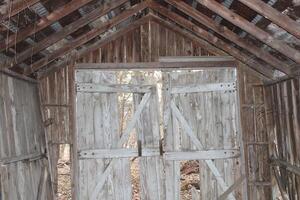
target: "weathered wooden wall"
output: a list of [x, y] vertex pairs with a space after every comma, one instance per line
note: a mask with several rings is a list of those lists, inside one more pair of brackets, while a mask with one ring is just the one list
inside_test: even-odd
[[0, 72], [0, 159], [0, 192], [1, 199], [7, 200], [20, 199], [18, 200], [39, 199], [52, 199], [52, 194], [48, 164], [45, 153], [46, 153], [43, 121], [41, 115], [37, 84], [14, 78]]
[[103, 45], [102, 47], [86, 55], [77, 62], [88, 63], [117, 62], [144, 62], [157, 61], [160, 56], [201, 56], [214, 55], [204, 49], [196, 42], [194, 42], [186, 37], [169, 29], [159, 25], [159, 24], [152, 22], [150, 24], [146, 24], [130, 32], [115, 40]]
[[[178, 33], [151, 22], [151, 24], [144, 25], [118, 38], [103, 45], [94, 51], [77, 60], [77, 62], [82, 63], [90, 62], [94, 63], [109, 62], [140, 62], [157, 61], [159, 56], [205, 56], [214, 54], [202, 49], [199, 43], [193, 41]], [[263, 100], [262, 90], [254, 85], [262, 84], [260, 79], [239, 68], [239, 81], [241, 88], [241, 114], [243, 134], [243, 141], [250, 142], [264, 141], [266, 136], [265, 125], [265, 118], [263, 118], [259, 106]], [[247, 174], [250, 178], [247, 180], [254, 183], [249, 183], [250, 197], [256, 192], [259, 200], [262, 195], [262, 199], [269, 199], [270, 192], [270, 187], [264, 183], [269, 181], [269, 165], [267, 161], [269, 153], [264, 147], [257, 145], [245, 145], [245, 153], [248, 159], [246, 163], [249, 173]], [[72, 73], [73, 65], [71, 64], [64, 68], [40, 80], [40, 91], [43, 98], [43, 104], [57, 104], [62, 105], [67, 104], [71, 104], [69, 98], [69, 92], [72, 85], [67, 81], [71, 79], [68, 75]], [[61, 113], [65, 115], [66, 119], [70, 118], [68, 108], [62, 106], [58, 106], [50, 111], [50, 116], [55, 119], [52, 127], [49, 132], [51, 138], [63, 138], [61, 141], [53, 140], [59, 143], [71, 143], [72, 133], [67, 127], [72, 127], [66, 120], [64, 124], [59, 121]], [[53, 168], [56, 168], [54, 161]], [[259, 167], [254, 166], [255, 162]], [[254, 107], [259, 109], [253, 109]], [[251, 176], [253, 180], [250, 180]], [[53, 151], [58, 152], [58, 150]]]
[[[151, 23], [151, 26], [147, 25], [144, 25], [115, 40], [104, 45], [100, 48], [77, 60], [77, 62], [82, 63], [90, 62], [91, 63], [114, 62], [138, 62], [157, 61], [160, 56], [202, 56], [213, 55], [200, 47], [200, 45], [186, 38], [182, 35], [161, 26], [155, 23]], [[50, 140], [54, 143], [71, 143], [71, 135], [68, 124], [70, 100], [69, 95], [70, 88], [73, 87], [70, 81], [70, 74], [72, 74], [73, 65], [71, 64], [53, 73], [52, 73], [40, 80], [40, 91], [45, 114], [47, 114], [48, 118], [53, 118], [54, 122], [51, 127]], [[152, 35], [150, 39], [147, 36]]]
[[41, 105], [43, 114], [45, 121], [48, 120], [52, 123], [46, 128], [46, 134], [48, 143], [49, 151], [49, 157], [51, 160], [51, 168], [53, 180], [53, 187], [56, 193], [57, 189], [57, 185], [56, 184], [58, 179], [57, 170], [57, 164], [60, 154], [60, 144], [72, 144], [72, 137], [71, 128], [72, 124], [70, 118], [72, 112], [70, 100], [69, 95], [70, 87], [74, 87], [73, 81], [70, 85], [70, 77], [73, 76], [69, 74], [73, 72], [69, 67], [66, 67], [61, 69], [55, 73], [51, 74], [46, 78], [40, 82], [39, 87], [40, 94], [42, 105]]
[[[167, 110], [170, 104], [172, 109], [172, 101], [178, 106], [179, 114], [183, 116], [186, 121], [186, 126], [189, 126], [192, 131], [188, 134], [187, 128], [183, 124], [185, 123], [180, 120], [173, 110], [169, 117], [169, 121], [164, 121], [167, 125], [165, 133], [166, 148], [165, 152], [172, 151], [178, 152], [182, 151], [187, 152], [195, 150], [202, 151], [200, 150], [239, 149], [242, 147], [240, 138], [238, 105], [237, 93], [234, 89], [226, 91], [226, 87], [236, 82], [236, 70], [232, 68], [224, 69], [212, 69], [201, 71], [193, 71], [171, 72], [169, 76], [169, 82], [165, 89], [167, 91], [172, 91], [171, 97], [166, 97], [165, 105]], [[233, 185], [239, 178], [244, 177], [243, 158], [238, 156], [236, 158], [199, 161], [199, 169], [200, 178], [199, 182], [201, 199], [218, 199], [221, 195], [226, 187]], [[168, 161], [166, 164], [166, 185], [171, 188], [167, 194], [167, 199], [178, 199], [180, 188], [178, 183], [180, 179], [180, 171], [172, 171], [179, 168], [179, 161]], [[233, 193], [236, 199], [245, 199], [246, 193], [243, 189], [246, 182], [243, 181], [235, 188]], [[216, 83], [224, 84], [223, 89], [218, 91], [215, 88], [204, 92], [199, 89], [210, 84], [218, 84]], [[184, 88], [184, 93], [173, 90], [176, 88]], [[215, 178], [219, 173], [223, 179], [224, 185], [220, 179]], [[195, 134], [195, 138], [188, 135]], [[211, 166], [216, 166], [216, 170]], [[194, 89], [196, 85], [198, 90]], [[233, 199], [232, 195], [229, 199]]]
[[[182, 35], [161, 26], [155, 23], [151, 23], [151, 26], [147, 25], [144, 25], [115, 40], [103, 45], [102, 47], [77, 60], [82, 63], [88, 62], [92, 63], [113, 62], [138, 62], [157, 61], [160, 56], [201, 56], [213, 55], [200, 47], [200, 45], [186, 38]], [[71, 143], [71, 133], [69, 133], [69, 124], [68, 126], [70, 100], [69, 96], [69, 92], [72, 85], [70, 82], [70, 76], [73, 67], [72, 63], [54, 73], [52, 73], [40, 80], [40, 90], [45, 113], [49, 118], [53, 118], [54, 122], [51, 127], [50, 140], [54, 143]], [[153, 37], [147, 37], [151, 35]]]
[[262, 83], [260, 79], [240, 70], [239, 76], [240, 90], [240, 99], [241, 117], [243, 136], [245, 154], [246, 164], [246, 173], [248, 181], [248, 195], [249, 199], [271, 199], [271, 182], [269, 158], [269, 151], [267, 129], [266, 114], [264, 94]]
[[287, 195], [292, 200], [300, 199], [300, 128], [300, 115], [299, 117], [300, 109], [300, 78], [295, 78], [275, 84], [269, 85], [265, 87], [265, 91], [268, 111], [268, 132], [270, 144], [270, 155], [273, 160], [273, 166], [272, 171], [275, 181], [282, 195]]
[[[201, 56], [214, 55], [204, 49], [196, 42], [194, 42], [182, 35], [159, 25], [151, 22], [151, 24], [146, 24], [118, 38], [103, 45], [96, 50], [77, 60], [78, 63], [92, 62], [96, 63], [109, 62], [140, 62], [157, 61], [160, 56]], [[72, 124], [69, 122], [72, 122], [70, 115], [72, 114], [71, 107], [70, 91], [74, 85], [72, 82], [73, 64], [69, 64], [68, 66], [59, 70], [40, 80], [40, 91], [43, 108], [43, 112], [47, 119], [53, 119], [53, 123], [47, 129], [47, 133], [49, 140], [49, 154], [51, 155], [54, 187], [57, 182], [57, 163], [59, 156], [59, 145], [64, 143], [68, 144], [72, 144]]]

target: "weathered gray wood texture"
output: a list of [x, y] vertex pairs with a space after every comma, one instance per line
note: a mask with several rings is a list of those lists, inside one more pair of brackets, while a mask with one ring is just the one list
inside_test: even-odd
[[48, 148], [49, 157], [51, 160], [51, 167], [53, 182], [53, 187], [56, 194], [57, 191], [57, 184], [58, 178], [57, 165], [59, 157], [60, 152], [59, 148], [61, 144], [72, 144], [72, 117], [72, 102], [70, 96], [70, 92], [74, 86], [72, 77], [73, 69], [71, 64], [39, 82], [39, 90], [41, 102], [41, 107], [45, 120], [51, 119], [52, 123], [46, 127], [46, 132], [47, 140], [49, 143]]
[[45, 143], [44, 130], [40, 108], [37, 85], [23, 80], [13, 78], [4, 74], [0, 73], [0, 157], [1, 197], [5, 200], [13, 200], [52, 199], [52, 193], [50, 181], [50, 176], [48, 168], [48, 163], [45, 157]]
[[266, 104], [265, 109], [266, 109], [267, 127], [267, 137], [270, 155], [274, 160], [279, 160], [279, 162], [274, 162], [272, 166], [273, 188], [278, 184], [280, 192], [279, 196], [283, 195], [288, 195], [289, 199], [293, 200], [300, 199], [300, 152], [300, 118], [299, 114], [300, 108], [300, 79], [298, 77], [267, 86], [264, 88], [264, 92]]
[[[77, 60], [77, 62], [87, 63], [88, 62], [98, 63], [113, 62], [142, 62], [157, 61], [159, 56], [188, 56], [215, 55], [208, 52], [197, 43], [192, 41], [185, 36], [154, 23], [150, 25], [144, 25], [120, 37], [109, 40], [94, 51]], [[260, 92], [254, 92], [261, 90], [254, 85], [263, 84], [259, 78], [239, 68], [239, 79], [241, 102], [241, 114], [243, 134], [243, 138], [245, 142], [262, 141], [259, 137], [264, 138], [266, 123], [261, 114], [259, 109], [254, 110], [251, 106], [258, 106], [261, 102], [261, 96]], [[57, 72], [51, 74], [41, 80], [42, 88], [40, 91], [43, 96], [43, 104], [49, 103], [51, 104], [56, 103], [63, 105], [70, 102], [64, 101], [56, 101], [55, 98], [68, 97], [70, 92], [69, 88], [73, 88], [72, 84], [65, 85], [67, 79], [71, 80], [70, 74], [72, 74], [73, 64], [68, 64], [65, 68], [61, 69]], [[263, 148], [244, 145], [247, 173], [247, 179], [249, 183], [254, 180], [269, 181], [269, 163], [267, 158], [269, 155], [266, 150], [259, 150]], [[66, 138], [72, 138], [73, 132], [64, 127], [72, 127], [71, 121], [66, 120], [64, 125], [61, 120], [57, 120], [52, 126], [51, 130], [52, 137], [62, 139], [59, 141], [65, 141]], [[271, 194], [269, 186], [255, 185], [248, 183], [249, 199], [257, 198], [258, 199], [269, 199]], [[71, 118], [69, 115], [70, 111], [67, 111], [66, 107], [57, 106], [56, 110], [52, 106], [51, 113], [51, 117], [55, 119], [59, 119], [58, 113], [62, 113], [67, 118]], [[53, 144], [54, 152], [58, 152], [57, 148]], [[260, 163], [259, 167], [255, 167], [253, 163]], [[64, 85], [63, 90], [59, 89], [61, 85]], [[52, 161], [54, 170], [56, 165]], [[65, 143], [71, 143], [69, 139]], [[254, 129], [256, 133], [256, 137], [253, 131]], [[248, 172], [251, 174], [250, 180]], [[50, 102], [46, 99], [52, 99]], [[254, 98], [259, 99], [254, 101]], [[58, 136], [60, 133], [62, 137]]]
[[[89, 53], [82, 58], [78, 58], [77, 62], [91, 62], [95, 63], [116, 62], [141, 62], [158, 61], [160, 56], [213, 56], [214, 54], [206, 50], [198, 43], [177, 32], [159, 25], [157, 23], [151, 22], [151, 24], [142, 25], [141, 27], [127, 33], [113, 40], [109, 40], [95, 51]], [[41, 102], [43, 106], [43, 113], [46, 118], [52, 118], [54, 122], [47, 129], [47, 135], [49, 139], [49, 150], [52, 166], [53, 185], [56, 192], [57, 174], [57, 164], [59, 156], [59, 144], [71, 144], [72, 148], [73, 135], [72, 126], [73, 126], [72, 113], [72, 102], [70, 93], [74, 87], [74, 83], [72, 83], [72, 75], [74, 66], [71, 61], [66, 67], [48, 75], [39, 81], [39, 90], [41, 97]]]
[[[146, 89], [150, 86], [141, 87], [126, 85], [116, 85], [116, 77], [114, 72], [106, 72], [91, 70], [77, 70], [76, 75], [77, 92], [76, 99], [76, 124], [77, 128], [76, 143], [76, 150], [80, 155], [77, 160], [78, 178], [77, 190], [79, 199], [132, 199], [132, 189], [130, 165], [130, 157], [139, 157], [137, 144], [130, 148], [136, 148], [136, 151], [128, 149], [129, 138], [133, 138], [136, 140], [135, 144], [139, 143], [142, 146], [140, 158], [138, 163], [140, 179], [140, 194], [142, 199], [156, 200], [165, 199], [164, 185], [163, 180], [163, 163], [159, 151], [160, 138], [158, 98], [156, 88]], [[131, 119], [126, 123], [124, 131], [120, 134], [120, 122], [121, 118], [119, 109], [118, 94], [121, 91], [133, 93], [134, 101], [134, 112]], [[109, 149], [114, 153], [110, 155], [107, 153]], [[112, 161], [103, 157], [113, 157]], [[130, 137], [133, 133], [137, 133], [135, 137]], [[91, 93], [91, 87], [94, 89]], [[123, 147], [123, 151], [119, 150]], [[86, 154], [90, 155], [88, 158]], [[146, 92], [146, 94], [140, 94]]]
[[[118, 101], [118, 97], [117, 93], [84, 93], [78, 92], [76, 96], [76, 128], [77, 132], [75, 140], [77, 148], [73, 151], [79, 151], [89, 149], [110, 149], [117, 148], [118, 141], [120, 140], [120, 135]], [[101, 191], [96, 197], [96, 199], [118, 200], [122, 199], [127, 200], [131, 200], [131, 184], [129, 160], [128, 158], [117, 158], [117, 164], [113, 166], [112, 173], [107, 176], [106, 182]], [[84, 159], [82, 160], [78, 160], [78, 185], [77, 191], [78, 199], [92, 199], [91, 197], [99, 180], [99, 174], [104, 171], [110, 161], [109, 159]], [[107, 73], [92, 71], [88, 72], [82, 71], [84, 72], [76, 72], [76, 83], [93, 83], [112, 84], [116, 83], [116, 78], [114, 73]]]
[[270, 171], [269, 149], [267, 129], [269, 123], [266, 119], [266, 113], [270, 112], [265, 107], [264, 93], [263, 90], [262, 81], [258, 78], [243, 71], [239, 71], [240, 99], [241, 118], [243, 134], [245, 162], [246, 172], [246, 176], [248, 183], [248, 199], [255, 199], [268, 200], [272, 198], [271, 176]]
[[[233, 68], [219, 70], [208, 70], [188, 72], [187, 71], [179, 72], [171, 72], [165, 75], [165, 110], [165, 116], [164, 120], [166, 131], [165, 141], [166, 151], [183, 151], [233, 149], [238, 149], [241, 147], [240, 142], [239, 119], [237, 97], [237, 89], [229, 90], [225, 89], [229, 84], [224, 85], [224, 90], [220, 91], [218, 86], [207, 91], [207, 84], [220, 83], [237, 82], [236, 70]], [[200, 161], [200, 193], [201, 199], [217, 199], [225, 190], [221, 180], [218, 180], [219, 177], [214, 175], [220, 173], [228, 188], [238, 179], [242, 176], [242, 165], [241, 158], [235, 158], [231, 159], [219, 160], [211, 161]], [[179, 199], [180, 187], [180, 178], [179, 161], [166, 161], [166, 183], [167, 199]], [[235, 190], [234, 195], [236, 199], [242, 199], [244, 194], [242, 184]], [[174, 102], [177, 108], [179, 112], [175, 113], [171, 103]], [[182, 88], [187, 89], [184, 94]], [[171, 90], [172, 96], [168, 95]], [[179, 119], [181, 114], [182, 120]], [[191, 138], [193, 134], [195, 138]], [[213, 166], [217, 167], [214, 170]]]
[[[140, 191], [141, 199], [156, 200], [164, 200], [166, 199], [164, 179], [165, 178], [163, 160], [159, 153], [157, 156], [145, 157], [142, 155], [139, 160], [140, 182]], [[145, 149], [153, 149], [159, 152], [160, 150], [160, 143], [162, 136], [160, 133], [160, 112], [159, 101], [156, 86], [153, 88], [151, 97], [148, 104], [147, 104], [138, 120], [136, 127], [137, 138], [141, 143], [142, 150]], [[136, 83], [140, 85], [151, 84], [156, 84], [151, 80], [147, 80], [147, 78], [140, 76], [136, 77]], [[141, 101], [142, 95], [138, 94], [134, 94], [135, 109]]]

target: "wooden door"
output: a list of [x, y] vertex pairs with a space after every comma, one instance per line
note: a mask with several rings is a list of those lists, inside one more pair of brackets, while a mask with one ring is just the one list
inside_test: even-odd
[[[139, 81], [137, 85], [127, 85], [117, 84], [115, 73], [111, 72], [80, 70], [76, 71], [76, 116], [77, 132], [74, 144], [76, 155], [75, 164], [76, 170], [76, 196], [80, 199], [108, 199], [115, 200], [122, 199], [127, 200], [136, 199], [132, 196], [133, 192], [130, 167], [133, 159], [139, 158], [139, 198], [143, 200], [179, 200], [181, 191], [180, 187], [181, 177], [181, 162], [194, 160], [199, 163], [199, 191], [193, 189], [194, 197], [207, 200], [224, 199], [244, 199], [246, 192], [243, 187], [245, 177], [243, 172], [242, 145], [240, 137], [238, 102], [238, 94], [236, 86], [236, 70], [231, 68], [200, 71], [177, 71], [164, 73], [162, 94], [163, 112], [163, 127], [160, 126], [159, 105], [156, 85], [145, 85], [146, 80]], [[134, 108], [130, 118], [122, 129], [120, 123], [120, 109], [118, 105], [118, 97], [119, 93], [131, 93]], [[128, 144], [129, 139], [134, 132], [136, 136], [135, 141], [137, 145], [133, 147]], [[161, 136], [160, 131], [164, 127], [163, 145], [160, 144]]]
[[199, 193], [200, 199], [206, 200], [225, 199], [241, 199], [245, 198], [243, 188], [244, 176], [240, 149], [242, 149], [240, 139], [238, 99], [238, 94], [236, 86], [236, 69], [232, 68], [194, 71], [169, 72], [164, 74], [164, 115], [165, 137], [165, 151], [164, 156], [165, 162], [166, 184], [166, 200], [175, 200], [180, 199], [180, 165], [182, 161], [195, 160], [199, 163], [199, 171], [200, 175], [199, 182]]
[[[76, 75], [76, 126], [77, 132], [74, 145], [76, 153], [75, 165], [76, 171], [76, 181], [75, 191], [78, 199], [104, 200], [129, 200], [133, 199], [130, 166], [132, 158], [139, 157], [140, 177], [140, 194], [142, 199], [157, 200], [164, 200], [163, 171], [159, 147], [160, 135], [158, 111], [157, 94], [156, 87], [151, 85], [124, 85], [116, 84], [116, 77], [114, 72], [108, 72], [85, 70], [77, 70]], [[132, 93], [134, 100], [134, 112], [122, 130], [120, 126], [120, 116], [118, 102], [118, 93]], [[128, 141], [131, 135], [135, 131], [138, 145], [134, 148], [128, 146]]]

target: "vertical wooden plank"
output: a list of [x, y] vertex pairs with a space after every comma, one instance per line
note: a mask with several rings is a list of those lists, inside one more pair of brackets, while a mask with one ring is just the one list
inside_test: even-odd
[[[140, 177], [140, 191], [141, 199], [157, 200], [161, 200], [165, 199], [165, 192], [163, 178], [163, 164], [162, 160], [160, 156], [154, 156], [150, 157], [140, 157], [139, 163]], [[136, 128], [138, 136], [137, 138], [140, 142], [142, 150], [145, 149], [153, 149], [160, 150], [160, 138], [161, 138], [159, 125], [160, 125], [159, 118], [160, 120], [159, 111], [158, 96], [156, 88], [152, 90], [150, 102], [145, 107], [137, 123]], [[136, 77], [135, 80], [136, 84], [140, 85], [147, 84], [145, 85], [152, 84], [150, 80], [144, 80], [144, 77]], [[134, 100], [135, 106], [139, 105], [142, 99], [142, 95], [134, 94]]]
[[[2, 88], [0, 90], [0, 106], [2, 110], [0, 114], [0, 119], [6, 119], [4, 121], [0, 120], [0, 140], [6, 143], [0, 149], [0, 159], [5, 158], [9, 158], [17, 156], [24, 156], [33, 153], [42, 153], [43, 147], [45, 143], [43, 136], [42, 124], [39, 107], [39, 103], [37, 95], [37, 88], [35, 84], [24, 82], [24, 81], [7, 76], [1, 73], [0, 76], [0, 80]], [[5, 181], [1, 185], [5, 199], [36, 199], [38, 187], [38, 180], [41, 175], [41, 170], [44, 165], [42, 161], [36, 160], [37, 161], [19, 162], [12, 163], [5, 165], [1, 174], [1, 181]], [[51, 193], [51, 187], [47, 187], [46, 191]], [[2, 150], [3, 147], [9, 149]], [[5, 133], [8, 137], [4, 136]]]
[[[194, 130], [206, 149], [217, 149], [240, 148], [237, 131], [238, 123], [236, 112], [236, 105], [237, 107], [236, 97], [237, 93], [232, 91], [228, 92], [220, 91], [222, 92], [216, 92], [177, 94], [173, 94], [176, 103], [184, 117], [188, 122], [190, 127]], [[221, 70], [210, 70], [189, 72], [187, 71], [171, 73], [171, 83], [172, 87], [185, 85], [184, 86], [199, 84], [219, 82], [236, 82], [236, 73], [234, 69], [223, 69]], [[200, 166], [200, 193], [202, 198], [215, 199], [223, 192], [223, 190], [216, 181], [215, 177], [212, 175], [211, 170], [201, 163]], [[229, 186], [242, 175], [240, 171], [240, 157], [239, 159], [225, 160], [216, 160], [214, 162], [222, 176], [226, 181]], [[180, 131], [180, 150], [196, 150], [191, 146], [194, 146], [190, 138], [185, 135], [184, 131]], [[241, 199], [243, 195], [240, 190], [235, 192], [236, 199]]]
[[133, 32], [133, 61], [136, 62], [140, 62], [141, 60], [141, 53], [142, 55], [141, 46], [141, 28], [139, 29], [135, 29]]
[[[76, 151], [95, 148], [100, 149], [109, 149], [116, 148], [116, 146], [120, 137], [119, 132], [119, 121], [117, 94], [113, 93], [105, 93], [101, 94], [95, 93], [77, 93], [77, 140], [78, 146]], [[131, 199], [131, 194], [130, 171], [128, 159], [122, 159], [120, 158], [113, 167], [112, 174], [109, 175], [103, 188], [100, 194], [98, 194], [97, 199], [106, 199], [110, 200], [127, 199]], [[97, 182], [95, 179], [95, 174], [105, 170], [107, 163], [107, 159], [91, 160], [79, 160], [79, 199], [88, 199], [92, 194]], [[99, 71], [92, 71], [88, 72], [83, 70], [76, 74], [77, 82], [104, 83], [115, 83], [116, 79], [114, 73], [103, 72]]]
[[[169, 72], [163, 72], [163, 86], [164, 108], [163, 114], [164, 116], [164, 124], [165, 142], [164, 147], [165, 145], [165, 151], [174, 151], [179, 150], [179, 136], [177, 132], [178, 127], [176, 122], [173, 118], [171, 114], [170, 103], [171, 99], [170, 88], [171, 85]], [[180, 197], [180, 163], [177, 161], [165, 161], [165, 174], [166, 178], [165, 182], [166, 186], [166, 200], [178, 200]]]
[[241, 100], [243, 96], [244, 78], [243, 73], [238, 67], [236, 71], [237, 75], [237, 79], [236, 83], [237, 87], [237, 93], [236, 100], [237, 104], [236, 106], [237, 124], [238, 136], [238, 140], [240, 143], [241, 158], [240, 167], [240, 171], [243, 176], [245, 176], [245, 181], [242, 183], [241, 190], [240, 190], [243, 195], [242, 199], [244, 200], [248, 199], [249, 195], [247, 194], [249, 193], [248, 188], [248, 172], [247, 165], [248, 167], [248, 162], [247, 158], [248, 158], [247, 144], [245, 144], [245, 134], [243, 128], [243, 121], [242, 117], [243, 113], [242, 100]]
[[142, 62], [146, 62], [150, 61], [150, 50], [149, 46], [150, 48], [149, 39], [150, 38], [149, 35], [150, 34], [149, 31], [150, 31], [149, 28], [149, 24], [144, 24], [146, 25], [141, 25], [140, 31], [141, 37], [141, 60]]
[[159, 35], [160, 39], [159, 44], [159, 56], [166, 56], [167, 54], [167, 48], [170, 48], [167, 45], [167, 33], [166, 28], [163, 28], [165, 27], [159, 25]]

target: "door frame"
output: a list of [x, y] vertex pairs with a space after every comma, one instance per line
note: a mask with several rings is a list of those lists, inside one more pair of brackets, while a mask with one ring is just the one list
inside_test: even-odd
[[[198, 57], [190, 56], [185, 57], [160, 57], [158, 62], [144, 62], [122, 63], [79, 63], [75, 65], [73, 73], [73, 77], [71, 78], [70, 83], [75, 83], [75, 69], [106, 70], [112, 71], [116, 70], [120, 71], [125, 70], [159, 70], [163, 71], [178, 70], [180, 69], [185, 70], [202, 70], [214, 68], [214, 69], [235, 68], [238, 70], [238, 63], [233, 57], [229, 56], [202, 56]], [[240, 150], [241, 156], [242, 176], [232, 185], [220, 196], [221, 199], [225, 197], [233, 191], [244, 179], [248, 182], [245, 157], [244, 146], [242, 138], [243, 138], [243, 134], [241, 124], [241, 119], [240, 94], [240, 90], [238, 80], [238, 74], [237, 77], [237, 108], [239, 109], [237, 118], [238, 122], [238, 131], [241, 135], [240, 140]], [[72, 122], [73, 126], [72, 127], [73, 137], [76, 138], [76, 119], [75, 108], [76, 90], [74, 86], [70, 93], [70, 98], [72, 103], [73, 113], [70, 118]], [[76, 166], [73, 166], [72, 180], [76, 183], [78, 182], [76, 175], [77, 175]], [[77, 184], [73, 184], [72, 191], [72, 195], [73, 199], [77, 199], [75, 193]], [[247, 185], [245, 183], [243, 187], [245, 192], [244, 199], [247, 199], [248, 194]], [[73, 151], [73, 163], [77, 162], [77, 152]], [[74, 142], [73, 149], [76, 149], [76, 145]]]

